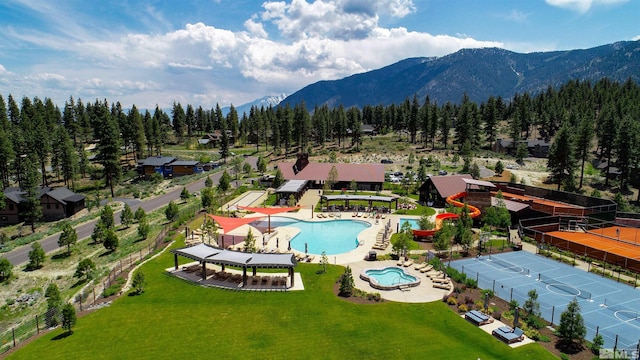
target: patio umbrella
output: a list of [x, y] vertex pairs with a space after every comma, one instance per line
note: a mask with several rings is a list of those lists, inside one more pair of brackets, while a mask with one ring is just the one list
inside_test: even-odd
[[288, 249], [290, 252], [291, 248], [291, 240], [289, 240], [288, 245]]
[[514, 325], [514, 329], [518, 327], [519, 313], [519, 307], [516, 307], [514, 311], [514, 322], [513, 320]]
[[279, 248], [279, 238], [276, 238], [276, 248]]
[[305, 241], [305, 254], [309, 253], [308, 252], [308, 245]]

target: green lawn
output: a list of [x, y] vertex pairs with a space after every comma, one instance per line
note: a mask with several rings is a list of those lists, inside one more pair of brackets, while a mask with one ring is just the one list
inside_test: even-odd
[[265, 359], [295, 358], [324, 359], [374, 358], [379, 359], [414, 358], [461, 359], [554, 359], [552, 355], [536, 344], [511, 349], [453, 313], [441, 302], [426, 304], [385, 303], [358, 305], [343, 300], [333, 295], [332, 286], [342, 271], [342, 267], [330, 267], [327, 274], [317, 275], [318, 265], [300, 264], [297, 269], [302, 275], [306, 290], [291, 292], [238, 292], [200, 287], [166, 275], [163, 270], [173, 264], [173, 254], [166, 253], [142, 267], [148, 286], [142, 296], [123, 296], [109, 307], [80, 318], [71, 336], [61, 336], [63, 330], [57, 329], [32, 342], [12, 355], [9, 359], [121, 359], [125, 358], [150, 359], [248, 358]]

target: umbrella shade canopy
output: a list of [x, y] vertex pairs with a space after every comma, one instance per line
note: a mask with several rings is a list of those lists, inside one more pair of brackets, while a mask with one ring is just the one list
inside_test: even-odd
[[267, 215], [273, 215], [277, 214], [291, 211], [298, 210], [302, 207], [299, 206], [295, 207], [279, 207], [271, 208], [253, 207], [243, 206], [239, 206], [237, 207], [245, 210], [262, 214]]
[[252, 217], [236, 218], [220, 216], [210, 214], [206, 214], [211, 218], [220, 225], [220, 226], [225, 234], [243, 225], [250, 223], [259, 219], [261, 217]]

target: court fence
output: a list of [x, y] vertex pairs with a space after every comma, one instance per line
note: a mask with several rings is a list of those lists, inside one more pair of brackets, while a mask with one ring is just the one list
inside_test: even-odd
[[519, 232], [522, 237], [526, 236], [536, 241], [540, 247], [553, 246], [561, 250], [571, 252], [577, 255], [626, 269], [637, 273], [640, 272], [640, 259], [627, 257], [601, 249], [571, 241], [549, 234], [549, 232], [565, 230], [571, 230], [572, 225], [581, 231], [591, 233], [597, 235], [598, 230], [605, 226], [612, 226], [613, 222], [607, 222], [592, 218], [584, 218], [578, 219], [571, 217], [556, 216], [522, 220], [519, 222]]

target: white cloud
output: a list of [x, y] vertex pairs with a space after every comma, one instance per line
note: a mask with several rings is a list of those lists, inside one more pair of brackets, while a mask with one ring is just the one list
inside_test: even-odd
[[6, 73], [7, 71], [5, 67], [1, 64], [0, 65], [0, 74]]
[[249, 19], [244, 22], [244, 25], [248, 32], [252, 35], [261, 38], [267, 38], [268, 34], [265, 30], [262, 23], [256, 22], [252, 19]]
[[[243, 31], [230, 31], [199, 22], [176, 29], [159, 32], [114, 34], [93, 34], [76, 38], [71, 41], [60, 33], [16, 31], [14, 38], [41, 48], [53, 48], [65, 54], [72, 62], [43, 63], [29, 69], [33, 76], [14, 75], [8, 77], [0, 64], [0, 80], [7, 81], [31, 96], [48, 96], [63, 102], [71, 95], [90, 101], [95, 98], [121, 101], [125, 106], [135, 103], [139, 108], [169, 107], [175, 100], [209, 108], [217, 102], [224, 106], [232, 102], [237, 105], [271, 93], [292, 92], [319, 80], [336, 79], [378, 68], [409, 57], [442, 56], [463, 48], [478, 47], [504, 47], [502, 43], [476, 40], [467, 36], [434, 35], [423, 32], [410, 31], [403, 27], [383, 28], [378, 25], [379, 17], [402, 17], [416, 10], [411, 0], [319, 0], [313, 1], [293, 0], [289, 2], [265, 2], [261, 11], [245, 21]], [[272, 37], [266, 29], [280, 32]], [[152, 14], [162, 20], [162, 13]]]
[[602, 5], [609, 5], [627, 2], [629, 0], [545, 0], [550, 5], [576, 11], [583, 14], [590, 10], [593, 6]]

